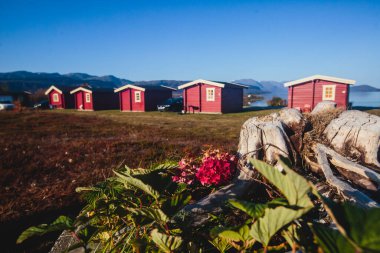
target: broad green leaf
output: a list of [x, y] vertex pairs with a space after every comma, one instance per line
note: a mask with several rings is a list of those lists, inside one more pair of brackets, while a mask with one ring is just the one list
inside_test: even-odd
[[323, 252], [328, 253], [354, 253], [355, 249], [352, 245], [338, 230], [334, 230], [320, 224], [315, 223], [312, 227], [313, 232], [316, 237], [318, 244], [323, 250]]
[[226, 239], [218, 237], [215, 237], [212, 241], [208, 241], [220, 252], [223, 253], [230, 249], [231, 247], [231, 246]]
[[353, 205], [349, 203], [337, 204], [327, 199], [323, 198], [322, 199], [325, 205], [326, 210], [333, 219], [341, 233], [349, 240], [359, 247], [364, 250], [371, 251], [380, 251], [380, 208], [372, 208], [364, 209]]
[[177, 236], [173, 236], [160, 233], [157, 229], [155, 229], [151, 231], [151, 236], [153, 241], [162, 251], [170, 253], [180, 247], [182, 243], [182, 241], [181, 237]]
[[230, 230], [225, 230], [221, 231], [218, 235], [218, 236], [227, 240], [234, 241], [238, 241], [243, 240], [243, 239], [238, 232], [237, 232]]
[[308, 196], [309, 191], [310, 192], [311, 188], [307, 181], [303, 177], [299, 175], [289, 168], [288, 168], [286, 164], [280, 161], [284, 169], [285, 174], [284, 174], [274, 167], [265, 163], [265, 162], [254, 159], [249, 160], [257, 170], [275, 186], [278, 188], [287, 199], [290, 205], [295, 205], [301, 207], [312, 207], [313, 205]]
[[271, 238], [274, 235], [282, 228], [286, 225], [302, 216], [309, 209], [303, 209], [295, 210], [287, 208], [282, 206], [279, 206], [273, 209], [269, 208], [266, 208], [264, 216], [260, 218], [251, 226], [250, 233], [252, 237], [266, 246], [268, 245]]
[[37, 236], [41, 236], [47, 233], [66, 230], [73, 230], [73, 221], [69, 217], [63, 216], [59, 216], [53, 223], [49, 224], [43, 224], [36, 226], [31, 227], [27, 229], [23, 232], [21, 234], [18, 238], [16, 242], [17, 244], [21, 243], [27, 239], [31, 237]]
[[115, 171], [113, 172], [118, 176], [118, 180], [126, 185], [131, 185], [143, 191], [156, 199], [160, 198], [160, 194], [149, 185], [146, 184], [140, 180], [129, 175], [120, 173]]
[[135, 214], [144, 216], [149, 218], [153, 220], [161, 223], [165, 223], [169, 221], [169, 219], [161, 209], [155, 208], [145, 207], [143, 208], [127, 208], [127, 210]]
[[264, 214], [265, 208], [268, 206], [265, 204], [257, 204], [250, 202], [240, 200], [236, 200], [230, 199], [228, 202], [234, 207], [241, 210], [246, 213], [250, 216], [254, 218], [256, 218], [260, 217]]
[[238, 232], [243, 241], [246, 241], [252, 239], [252, 237], [250, 235], [250, 230], [248, 225], [244, 225], [240, 227]]
[[167, 162], [162, 164], [161, 164], [149, 169], [139, 168], [131, 170], [130, 169], [130, 174], [133, 175], [144, 175], [149, 174], [156, 171], [162, 171], [160, 170], [167, 171], [172, 170], [176, 168], [178, 168], [178, 163], [171, 162]]

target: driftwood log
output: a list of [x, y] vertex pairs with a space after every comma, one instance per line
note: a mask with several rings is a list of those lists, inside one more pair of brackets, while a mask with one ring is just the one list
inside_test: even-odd
[[[343, 199], [348, 200], [363, 207], [378, 207], [379, 203], [365, 193], [371, 192], [377, 197], [380, 187], [380, 175], [375, 171], [380, 169], [380, 117], [359, 111], [340, 111], [335, 109], [336, 103], [323, 103], [315, 107], [314, 111], [308, 115], [302, 115], [298, 110], [286, 108], [277, 113], [262, 117], [255, 117], [247, 120], [241, 128], [238, 152], [240, 160], [240, 170], [233, 183], [209, 195], [198, 202], [185, 207], [183, 210], [192, 216], [192, 225], [197, 226], [206, 221], [208, 212], [219, 212], [222, 205], [228, 198], [239, 198], [251, 190], [255, 189], [254, 170], [248, 162], [250, 158], [263, 160], [281, 169], [277, 163], [280, 155], [289, 159], [293, 165], [308, 173], [309, 168], [317, 178], [324, 177], [326, 184], [340, 194]], [[315, 130], [312, 122], [320, 122], [318, 128], [324, 128]], [[304, 138], [305, 133], [314, 131], [317, 133], [309, 134], [309, 138]], [[338, 117], [331, 120], [331, 115], [338, 115]], [[324, 117], [329, 120], [323, 122]], [[303, 150], [310, 150], [310, 152], [303, 152]]]

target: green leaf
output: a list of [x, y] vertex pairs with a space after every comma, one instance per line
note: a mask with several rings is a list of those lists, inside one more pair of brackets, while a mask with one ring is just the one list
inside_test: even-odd
[[160, 198], [160, 194], [149, 185], [146, 184], [140, 180], [129, 175], [120, 173], [115, 171], [113, 172], [118, 176], [118, 180], [122, 183], [128, 186], [128, 185], [132, 185], [132, 186], [137, 188], [143, 191], [156, 199]]
[[243, 241], [246, 241], [252, 239], [252, 237], [250, 235], [250, 230], [248, 225], [244, 225], [240, 227], [238, 232]]
[[277, 187], [286, 198], [290, 205], [295, 205], [301, 207], [312, 207], [313, 205], [308, 196], [309, 191], [310, 192], [311, 188], [309, 184], [306, 179], [294, 172], [292, 169], [288, 168], [286, 164], [280, 160], [280, 162], [283, 168], [285, 173], [280, 172], [278, 169], [261, 161], [254, 159], [249, 160], [255, 168], [257, 170], [275, 186]]
[[323, 252], [328, 253], [354, 253], [355, 249], [349, 241], [341, 234], [340, 234], [338, 230], [334, 230], [325, 226], [321, 224], [315, 223], [312, 227], [313, 232], [316, 237], [318, 244], [323, 250]]
[[169, 219], [161, 209], [157, 208], [144, 207], [142, 208], [127, 208], [127, 210], [135, 214], [145, 216], [143, 217], [147, 217], [153, 220], [161, 223], [165, 223], [169, 221]]
[[27, 229], [23, 232], [21, 234], [18, 238], [16, 242], [17, 244], [21, 243], [27, 239], [31, 237], [37, 236], [41, 236], [47, 233], [66, 230], [72, 230], [74, 229], [73, 225], [73, 221], [69, 217], [63, 216], [59, 216], [53, 223], [49, 224], [43, 224], [36, 226], [31, 227]]
[[243, 239], [238, 232], [237, 232], [230, 230], [226, 230], [228, 229], [224, 230], [220, 232], [219, 232], [218, 236], [227, 240], [234, 241], [238, 241], [243, 240]]
[[337, 204], [327, 199], [323, 198], [326, 210], [333, 219], [343, 236], [344, 236], [358, 247], [364, 250], [371, 251], [380, 251], [380, 208], [370, 208], [366, 209], [347, 203], [341, 204]]
[[182, 241], [181, 237], [177, 236], [173, 236], [160, 233], [157, 229], [153, 229], [155, 230], [152, 230], [151, 235], [153, 241], [162, 251], [170, 253], [171, 252], [180, 247], [182, 243]]
[[269, 244], [271, 237], [277, 233], [281, 228], [297, 219], [305, 213], [306, 209], [293, 210], [282, 206], [279, 206], [273, 209], [267, 208], [263, 217], [259, 218], [252, 226], [250, 230], [250, 234], [252, 237], [266, 246]]
[[257, 204], [250, 202], [240, 200], [236, 200], [230, 199], [228, 202], [234, 207], [241, 210], [246, 213], [250, 216], [254, 218], [257, 218], [263, 216], [264, 214], [265, 208], [268, 206], [265, 204]]
[[231, 248], [231, 246], [226, 239], [218, 237], [215, 237], [212, 241], [208, 241], [220, 252], [223, 253], [229, 249]]
[[178, 168], [178, 163], [171, 162], [167, 162], [156, 166], [152, 168], [147, 169], [139, 168], [131, 170], [130, 168], [130, 174], [133, 175], [144, 175], [149, 174], [153, 172], [160, 171], [167, 171], [172, 170], [176, 168]]
[[170, 199], [170, 205], [173, 209], [173, 207], [183, 206], [187, 204], [191, 199], [191, 195], [187, 193], [180, 193], [178, 194], [173, 194]]

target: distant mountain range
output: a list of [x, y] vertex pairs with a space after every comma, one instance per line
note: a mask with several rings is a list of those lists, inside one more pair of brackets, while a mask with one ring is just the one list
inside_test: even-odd
[[350, 90], [354, 92], [380, 92], [380, 89], [378, 88], [373, 87], [369, 85], [355, 85], [351, 87]]
[[[16, 72], [0, 73], [0, 90], [7, 91], [28, 91], [33, 92], [39, 89], [45, 89], [54, 84], [59, 85], [73, 86], [74, 87], [80, 84], [87, 83], [95, 87], [115, 88], [131, 83], [149, 85], [163, 85], [175, 88], [184, 83], [189, 82], [184, 80], [164, 80], [142, 81], [133, 81], [116, 77], [112, 75], [100, 76], [96, 76], [83, 73], [71, 73], [67, 74], [51, 73], [36, 73], [25, 71], [14, 71]], [[270, 81], [257, 81], [253, 79], [240, 79], [232, 81], [233, 82], [249, 86], [245, 91], [246, 94], [253, 93], [257, 94], [272, 93], [275, 95], [281, 95], [287, 92], [287, 90], [283, 85], [284, 82]], [[355, 92], [371, 92], [380, 91], [380, 89], [367, 85], [355, 85], [350, 89]]]

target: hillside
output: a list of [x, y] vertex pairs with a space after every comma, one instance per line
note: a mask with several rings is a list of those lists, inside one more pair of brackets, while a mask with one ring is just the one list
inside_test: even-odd
[[[36, 73], [25, 71], [14, 71], [16, 72], [0, 73], [0, 90], [11, 91], [28, 91], [33, 92], [39, 89], [45, 89], [53, 84], [71, 86], [75, 86], [84, 82], [88, 83], [94, 87], [104, 87], [111, 88], [119, 87], [126, 84], [132, 83], [144, 85], [162, 85], [176, 88], [180, 85], [189, 81], [186, 80], [161, 80], [139, 81], [132, 81], [127, 79], [119, 78], [113, 75], [97, 76], [84, 73], [70, 73], [66, 74], [52, 73], [46, 73], [42, 72]], [[232, 81], [232, 82], [250, 86], [244, 90], [245, 94], [261, 94], [270, 93], [276, 96], [281, 96], [287, 92], [287, 89], [283, 86], [283, 82], [271, 81], [259, 81], [252, 79], [239, 79]], [[373, 92], [380, 91], [380, 89], [367, 85], [356, 85], [351, 88], [351, 92]]]
[[349, 89], [353, 92], [380, 92], [380, 89], [369, 85], [355, 85], [357, 86], [353, 86]]
[[45, 89], [53, 84], [71, 86], [75, 86], [84, 82], [88, 83], [94, 87], [117, 87], [128, 83], [132, 83], [130, 80], [122, 79], [112, 76], [94, 76], [82, 73], [74, 73], [66, 74], [62, 75], [58, 73], [35, 73], [24, 71], [15, 71], [17, 72], [0, 73], [0, 89], [6, 91], [28, 91], [33, 92], [39, 89]]
[[287, 91], [282, 82], [272, 81], [257, 81], [253, 79], [239, 79], [232, 82], [237, 83], [238, 83], [249, 86], [249, 88], [245, 90], [246, 95], [247, 94], [254, 93], [271, 93], [278, 94], [283, 93]]

